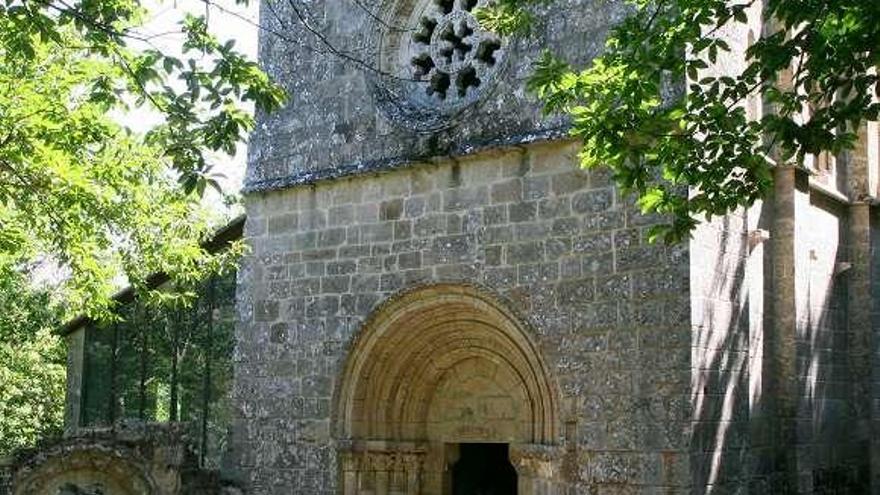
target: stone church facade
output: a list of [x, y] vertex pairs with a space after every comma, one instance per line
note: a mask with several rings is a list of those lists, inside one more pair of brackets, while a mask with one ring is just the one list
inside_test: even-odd
[[[263, 118], [252, 142], [247, 184], [247, 238], [253, 250], [239, 273], [240, 330], [236, 357], [235, 414], [227, 466], [259, 493], [454, 493], [457, 459], [472, 444], [502, 444], [516, 472], [520, 494], [605, 493], [830, 493], [865, 493], [870, 484], [876, 394], [875, 297], [872, 281], [878, 137], [876, 127], [864, 128], [862, 148], [835, 160], [776, 167], [776, 194], [761, 205], [702, 225], [689, 243], [670, 247], [646, 243], [646, 230], [659, 219], [641, 215], [604, 172], [578, 169], [578, 144], [565, 138], [566, 121], [544, 116], [521, 82], [543, 45], [584, 64], [600, 52], [606, 28], [621, 16], [620, 5], [585, 0], [547, 6], [549, 14], [532, 39], [505, 39], [480, 31], [472, 16], [476, 0], [397, 1], [360, 9], [332, 0], [313, 10], [329, 43], [349, 54], [366, 45], [367, 69], [322, 54], [319, 47], [294, 47], [266, 35], [260, 56], [270, 71], [287, 83], [296, 102], [287, 111]], [[735, 49], [719, 70], [741, 63], [745, 43], [762, 27], [754, 22], [729, 35]], [[282, 9], [267, 17], [281, 30], [292, 12]]]
[[[279, 113], [261, 116], [252, 139], [246, 183], [244, 237], [251, 249], [238, 271], [228, 434], [217, 469], [219, 476], [247, 494], [475, 494], [486, 478], [520, 495], [731, 493], [880, 493], [877, 429], [880, 368], [877, 269], [880, 132], [874, 123], [863, 126], [859, 147], [846, 155], [775, 167], [775, 194], [751, 208], [701, 224], [690, 241], [674, 246], [647, 243], [646, 230], [662, 219], [643, 215], [602, 170], [582, 171], [564, 119], [543, 114], [522, 83], [543, 46], [584, 65], [601, 51], [605, 32], [624, 12], [617, 3], [576, 0], [548, 4], [546, 20], [530, 37], [509, 39], [481, 31], [472, 14], [483, 0], [391, 0], [380, 2], [325, 0], [300, 11], [294, 3], [263, 4], [262, 23], [303, 43], [264, 33], [259, 56], [265, 68], [289, 89], [294, 103]], [[722, 64], [741, 64], [743, 48], [759, 23], [728, 33], [735, 51]], [[751, 101], [753, 117], [765, 110]]]

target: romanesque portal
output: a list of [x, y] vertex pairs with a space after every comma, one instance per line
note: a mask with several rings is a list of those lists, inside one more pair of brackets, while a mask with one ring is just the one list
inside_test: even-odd
[[[369, 320], [350, 354], [337, 400], [337, 436], [340, 446], [341, 483], [345, 494], [453, 494], [455, 485], [467, 484], [465, 471], [474, 470], [470, 456], [497, 459], [485, 468], [501, 472], [511, 464], [516, 471], [515, 485], [519, 494], [555, 493], [561, 461], [556, 448], [558, 433], [557, 397], [540, 354], [518, 319], [490, 297], [468, 286], [437, 285], [410, 291], [379, 308]], [[507, 452], [507, 459], [499, 458], [496, 452]]]

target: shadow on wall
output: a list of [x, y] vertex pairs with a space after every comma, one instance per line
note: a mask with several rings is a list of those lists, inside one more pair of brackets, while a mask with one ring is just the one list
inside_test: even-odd
[[[764, 396], [768, 383], [762, 383], [762, 375], [776, 372], [773, 362], [764, 362], [764, 331], [771, 329], [772, 277], [780, 274], [772, 262], [769, 243], [748, 244], [748, 218], [725, 218], [703, 228], [701, 240], [711, 240], [699, 246], [714, 263], [714, 273], [699, 284], [692, 284], [699, 299], [694, 300], [692, 398], [694, 421], [691, 445], [693, 493], [731, 493], [748, 489], [749, 493], [866, 493], [868, 488], [868, 454], [859, 443], [851, 426], [857, 417], [854, 405], [851, 368], [848, 364], [851, 346], [847, 315], [847, 274], [835, 274], [835, 267], [847, 257], [847, 248], [836, 243], [845, 236], [844, 211], [834, 211], [833, 206], [818, 201], [810, 208], [809, 232], [800, 232], [795, 261], [797, 314], [795, 344], [796, 413], [786, 433], [774, 413], [777, 398]], [[793, 486], [779, 470], [787, 460], [773, 457], [781, 455], [796, 463], [798, 486]], [[763, 211], [757, 222], [758, 228], [767, 229], [768, 221]], [[839, 233], [836, 239], [828, 239], [828, 231]], [[780, 452], [778, 445], [788, 446]]]
[[[749, 256], [744, 217], [725, 217], [719, 221], [703, 225], [695, 237], [700, 256], [695, 253], [695, 259], [704, 259], [705, 267], [715, 267], [710, 277], [692, 268], [694, 280], [692, 287], [695, 294], [692, 324], [694, 332], [692, 344], [693, 364], [691, 395], [694, 412], [694, 422], [691, 445], [691, 464], [694, 493], [712, 493], [736, 488], [745, 484], [748, 455], [749, 417], [750, 313], [750, 294], [744, 289]], [[712, 253], [716, 254], [713, 260], [709, 258]]]
[[[856, 290], [851, 284], [852, 270], [837, 270], [853, 261], [852, 249], [847, 243], [847, 209], [820, 196], [813, 195], [807, 226], [816, 227], [802, 233], [807, 240], [801, 248], [800, 267], [804, 274], [798, 281], [799, 297], [796, 354], [797, 389], [799, 398], [796, 419], [796, 431], [798, 446], [799, 491], [807, 493], [867, 493], [869, 488], [868, 445], [860, 445], [858, 425], [864, 414], [857, 409], [859, 403], [857, 382], [862, 380], [852, 357], [859, 352], [852, 328], [854, 321], [850, 319], [850, 290]], [[823, 233], [836, 232], [839, 243], [832, 243]]]

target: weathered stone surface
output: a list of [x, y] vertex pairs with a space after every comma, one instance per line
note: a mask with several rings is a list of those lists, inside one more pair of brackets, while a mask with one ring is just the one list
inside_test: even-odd
[[[544, 47], [550, 46], [575, 63], [587, 63], [602, 51], [606, 31], [624, 11], [619, 3], [580, 0], [566, 3], [567, 16], [546, 15], [546, 24], [526, 38], [505, 41], [504, 54], [485, 85], [491, 87], [442, 126], [429, 133], [414, 127], [396, 115], [415, 103], [393, 97], [383, 83], [383, 75], [372, 69], [379, 67], [401, 77], [412, 77], [411, 72], [383, 63], [382, 46], [397, 45], [401, 42], [381, 39], [398, 36], [392, 27], [412, 22], [406, 13], [403, 18], [395, 17], [397, 11], [410, 12], [413, 8], [382, 0], [366, 0], [359, 7], [336, 1], [313, 3], [307, 9], [312, 27], [339, 51], [353, 55], [348, 59], [335, 57], [314, 49], [324, 43], [298, 22], [297, 14], [289, 4], [264, 4], [261, 18], [269, 28], [261, 33], [261, 59], [268, 72], [291, 92], [293, 103], [281, 111], [262, 118], [249, 143], [250, 164], [246, 181], [248, 190], [261, 190], [313, 182], [318, 179], [411, 165], [429, 157], [453, 154], [465, 156], [482, 147], [522, 143], [564, 135], [565, 119], [543, 117], [539, 105], [531, 98], [523, 97], [522, 80]], [[528, 200], [543, 198], [552, 188], [558, 195], [560, 188], [582, 189], [575, 180], [538, 176], [508, 192]], [[492, 174], [517, 173], [531, 164], [514, 160], [507, 166], [492, 170]], [[473, 169], [448, 179], [470, 183], [482, 176], [482, 171]], [[361, 190], [353, 193], [344, 192], [335, 197], [337, 204], [345, 204], [346, 194], [358, 194], [376, 199], [373, 191]], [[424, 185], [406, 182], [412, 193], [417, 194]], [[270, 33], [284, 31], [286, 39], [303, 40], [294, 44]], [[381, 191], [393, 195], [394, 184]], [[540, 160], [534, 167], [548, 167]]]
[[[279, 493], [262, 484], [282, 476], [311, 480], [302, 493], [333, 493], [342, 483], [333, 467], [339, 460], [335, 443], [349, 438], [332, 427], [341, 412], [333, 406], [345, 363], [354, 359], [352, 338], [364, 332], [363, 326], [382, 303], [411, 288], [436, 283], [475, 284], [501, 301], [528, 329], [559, 393], [559, 421], [590, 422], [589, 437], [551, 440], [595, 460], [583, 468], [594, 474], [581, 478], [556, 480], [562, 485], [576, 487], [623, 485], [639, 490], [663, 486], [687, 488], [689, 481], [681, 476], [669, 478], [663, 452], [675, 453], [678, 465], [687, 464], [687, 418], [670, 418], [643, 410], [641, 404], [687, 403], [689, 352], [680, 360], [669, 360], [670, 350], [688, 347], [688, 324], [664, 319], [664, 308], [688, 307], [687, 249], [680, 250], [677, 266], [666, 265], [666, 247], [643, 245], [645, 225], [629, 225], [624, 205], [615, 202], [612, 188], [591, 189], [591, 172], [575, 172], [574, 143], [561, 142], [475, 155], [464, 161], [441, 162], [422, 168], [321, 183], [314, 187], [288, 189], [285, 204], [297, 204], [299, 218], [323, 218], [323, 213], [350, 206], [352, 211], [375, 211], [377, 216], [333, 215], [332, 225], [299, 223], [293, 235], [320, 238], [334, 228], [358, 233], [332, 249], [291, 247], [280, 253], [283, 259], [321, 259], [321, 270], [298, 270], [290, 263], [292, 294], [309, 293], [301, 307], [284, 298], [258, 301], [254, 315], [242, 319], [238, 337], [244, 347], [259, 324], [275, 325], [295, 320], [314, 330], [309, 340], [299, 331], [284, 353], [300, 364], [280, 367], [269, 354], [257, 351], [238, 364], [234, 400], [240, 404], [261, 404], [259, 417], [241, 414], [232, 433], [247, 449], [231, 451], [227, 461], [245, 484], [258, 493]], [[255, 263], [276, 251], [271, 231], [248, 239], [254, 249], [246, 263]], [[240, 284], [240, 298], [266, 291], [260, 288], [271, 283], [262, 269]], [[589, 418], [580, 414], [579, 402], [599, 397], [607, 404], [622, 402], [628, 406], [598, 409]], [[289, 403], [321, 401], [329, 406], [291, 417]], [[249, 214], [259, 220], [267, 206], [261, 196], [251, 195], [247, 200]], [[255, 442], [252, 435], [279, 429], [291, 435], [273, 442]], [[305, 460], [310, 449], [322, 449], [323, 457], [312, 462]], [[460, 330], [462, 339], [476, 338], [478, 333], [465, 327]], [[420, 322], [409, 319], [406, 331], [419, 332]], [[404, 348], [384, 347], [389, 357], [404, 353]], [[516, 164], [516, 177], [506, 176], [509, 163]], [[459, 377], [482, 376], [485, 372], [461, 372]], [[354, 198], [349, 206], [328, 198]], [[596, 223], [597, 215], [617, 220]], [[299, 308], [284, 314], [272, 308]], [[412, 228], [398, 228], [403, 217]], [[295, 453], [284, 461], [279, 451]], [[455, 410], [462, 405], [451, 402], [446, 409]], [[516, 401], [503, 409], [516, 410]]]

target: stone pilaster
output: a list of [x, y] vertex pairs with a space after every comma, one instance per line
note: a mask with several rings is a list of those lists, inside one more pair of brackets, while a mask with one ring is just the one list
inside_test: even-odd
[[797, 311], [796, 297], [797, 217], [808, 198], [805, 172], [793, 166], [780, 166], [774, 169], [775, 188], [773, 196], [768, 202], [772, 212], [769, 257], [765, 270], [771, 270], [764, 276], [767, 282], [766, 306], [760, 386], [757, 391], [759, 403], [753, 412], [752, 448], [755, 461], [754, 472], [755, 481], [760, 487], [757, 493], [797, 493], [796, 427], [797, 393], [796, 361]]
[[880, 232], [876, 207], [872, 207], [870, 212], [871, 220], [871, 246], [869, 251], [870, 255], [871, 271], [869, 277], [869, 282], [871, 290], [871, 344], [870, 348], [871, 370], [870, 378], [871, 406], [871, 440], [870, 475], [871, 493], [876, 495], [880, 494], [880, 357], [880, 305], [880, 264], [875, 259], [877, 255], [877, 247], [880, 242]]
[[[863, 202], [856, 202], [849, 206], [848, 238], [849, 266], [838, 267], [842, 276], [848, 277], [849, 338], [850, 374], [853, 378], [852, 403], [855, 410], [856, 423], [852, 427], [859, 444], [858, 448], [865, 456], [870, 455], [871, 443], [871, 410], [873, 394], [872, 364], [871, 360], [872, 338], [871, 250], [871, 235], [870, 204]], [[878, 473], [872, 473], [872, 477], [876, 477]]]
[[838, 276], [843, 277], [847, 284], [849, 373], [852, 378], [852, 406], [854, 410], [855, 424], [851, 425], [857, 445], [857, 457], [869, 459], [871, 488], [874, 493], [880, 493], [880, 466], [874, 466], [879, 460], [880, 446], [872, 433], [874, 418], [872, 408], [875, 397], [873, 363], [874, 330], [873, 326], [875, 306], [872, 288], [872, 275], [874, 268], [872, 261], [872, 235], [871, 206], [877, 186], [877, 123], [861, 123], [857, 130], [858, 138], [853, 149], [842, 154], [846, 164], [847, 192], [852, 202], [848, 208], [848, 228], [846, 236], [847, 249], [845, 259], [847, 265], [838, 267]]

